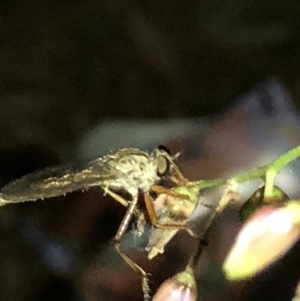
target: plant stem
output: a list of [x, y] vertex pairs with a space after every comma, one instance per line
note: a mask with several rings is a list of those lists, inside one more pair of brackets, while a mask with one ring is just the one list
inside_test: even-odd
[[274, 182], [275, 178], [280, 171], [284, 167], [294, 160], [300, 157], [300, 145], [299, 145], [281, 156], [268, 166], [266, 173], [266, 182], [264, 195], [266, 199], [273, 196], [273, 190]]

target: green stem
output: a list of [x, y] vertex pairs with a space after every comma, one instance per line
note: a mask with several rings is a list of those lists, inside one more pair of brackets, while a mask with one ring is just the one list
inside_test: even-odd
[[244, 183], [244, 182], [253, 180], [258, 179], [263, 179], [265, 176], [268, 166], [261, 166], [263, 167], [259, 167], [246, 172], [244, 172], [233, 177], [229, 179], [229, 181], [237, 183]]
[[268, 167], [274, 169], [277, 173], [285, 166], [289, 164], [291, 162], [299, 157], [300, 157], [300, 145], [299, 145], [281, 156], [272, 163]]
[[235, 183], [243, 183], [247, 181], [258, 179], [261, 178], [262, 180], [265, 176], [269, 166], [262, 166], [264, 167], [259, 167], [232, 177], [227, 180], [226, 179], [204, 180], [189, 182], [187, 186], [186, 185], [186, 190], [190, 191], [191, 192], [198, 191], [198, 192], [206, 188], [211, 188], [216, 187], [227, 184], [228, 182]]
[[268, 166], [266, 173], [266, 179], [265, 192], [264, 194], [265, 198], [272, 197], [273, 195], [274, 180], [277, 175], [281, 170], [281, 169], [300, 156], [300, 145], [299, 145], [281, 156]]

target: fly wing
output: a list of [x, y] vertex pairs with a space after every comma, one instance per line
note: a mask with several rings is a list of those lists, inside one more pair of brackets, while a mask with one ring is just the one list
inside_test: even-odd
[[109, 158], [106, 159], [100, 158], [89, 163], [82, 168], [65, 168], [59, 167], [53, 168], [49, 168], [26, 175], [21, 178], [11, 182], [4, 186], [1, 190], [1, 196], [4, 202], [20, 202], [31, 201], [63, 195], [69, 192], [86, 189], [92, 186], [103, 186], [105, 182], [109, 182], [117, 177], [117, 171], [111, 167]]

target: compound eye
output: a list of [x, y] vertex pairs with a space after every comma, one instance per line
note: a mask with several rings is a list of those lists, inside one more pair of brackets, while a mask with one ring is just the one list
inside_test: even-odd
[[157, 174], [158, 176], [162, 176], [166, 175], [169, 170], [170, 164], [170, 162], [167, 157], [161, 155], [161, 156], [158, 157], [157, 170]]

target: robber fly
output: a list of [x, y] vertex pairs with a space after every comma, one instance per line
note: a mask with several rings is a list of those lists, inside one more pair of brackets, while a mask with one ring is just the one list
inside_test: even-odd
[[[152, 200], [149, 192], [161, 189], [159, 185], [161, 180], [169, 180], [177, 185], [184, 185], [187, 181], [183, 176], [174, 162], [175, 157], [172, 157], [164, 147], [159, 147], [150, 154], [144, 151], [134, 148], [124, 148], [94, 160], [79, 168], [49, 168], [29, 174], [6, 185], [1, 189], [0, 200], [0, 205], [30, 201], [59, 196], [77, 190], [85, 190], [97, 186], [102, 188], [106, 194], [110, 195], [114, 199], [127, 208], [126, 212], [115, 236], [115, 248], [120, 255], [127, 264], [142, 277], [142, 285], [145, 299], [149, 299], [149, 290], [147, 273], [138, 265], [120, 250], [120, 241], [128, 226], [134, 214], [138, 213], [139, 220], [143, 220], [141, 211], [137, 208], [138, 202], [138, 194], [143, 193], [149, 217], [153, 224], [159, 227], [160, 226]], [[120, 192], [124, 192], [130, 196], [129, 200], [125, 199], [121, 196]]]

